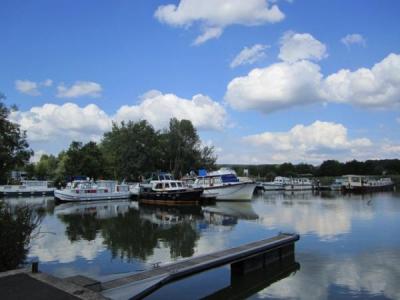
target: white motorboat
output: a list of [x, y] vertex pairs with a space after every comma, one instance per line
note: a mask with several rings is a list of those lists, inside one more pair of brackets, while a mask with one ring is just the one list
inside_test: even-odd
[[20, 185], [6, 185], [0, 186], [0, 196], [8, 196], [12, 197], [19, 196], [33, 196], [54, 195], [55, 187], [49, 187], [49, 181], [29, 180], [22, 180]]
[[308, 178], [303, 178], [305, 177], [301, 178], [290, 178], [289, 182], [284, 185], [285, 192], [286, 191], [298, 191], [311, 190], [313, 189], [313, 185], [312, 181]]
[[205, 176], [198, 176], [193, 185], [193, 187], [200, 188], [204, 189], [203, 193], [205, 197], [214, 197], [218, 200], [251, 200], [256, 186], [256, 183], [248, 179], [244, 180], [239, 180], [234, 170], [226, 169], [220, 169], [220, 170], [206, 174]]
[[61, 201], [69, 202], [80, 201], [94, 201], [120, 199], [129, 199], [130, 195], [129, 186], [125, 184], [120, 184], [116, 181], [110, 180], [102, 180], [95, 182], [88, 180], [77, 180], [68, 184], [66, 188], [62, 190], [55, 190], [54, 194], [57, 199]]
[[267, 182], [262, 182], [262, 187], [265, 191], [269, 191], [284, 190], [285, 188], [285, 184], [289, 184], [290, 182], [290, 178], [278, 176], [279, 177], [275, 177], [273, 181]]

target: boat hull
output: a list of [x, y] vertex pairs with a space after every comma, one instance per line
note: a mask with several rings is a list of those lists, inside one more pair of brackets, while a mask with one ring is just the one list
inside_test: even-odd
[[203, 192], [203, 189], [194, 189], [192, 190], [188, 190], [166, 191], [141, 191], [139, 195], [139, 201], [147, 203], [176, 203], [197, 202], [201, 200], [201, 196]]
[[342, 188], [343, 192], [363, 193], [368, 192], [388, 191], [390, 191], [394, 189], [394, 184], [388, 184], [390, 185], [374, 186], [370, 186], [366, 185], [362, 186], [343, 186]]
[[54, 190], [50, 189], [49, 190], [45, 190], [25, 191], [0, 191], [0, 197], [18, 197], [37, 196], [50, 196], [54, 195]]
[[211, 194], [215, 196], [216, 200], [232, 201], [239, 200], [251, 200], [256, 187], [256, 183], [248, 182], [241, 182], [239, 183], [231, 184], [227, 184], [222, 186], [210, 187], [205, 187], [203, 193], [206, 195]]
[[284, 190], [284, 185], [282, 184], [275, 184], [263, 183], [262, 186], [265, 192], [266, 191], [273, 191]]
[[59, 201], [64, 202], [68, 202], [91, 201], [113, 200], [120, 199], [129, 199], [130, 197], [130, 193], [128, 192], [116, 192], [110, 193], [112, 192], [104, 193], [76, 193], [68, 191], [58, 190], [57, 189], [54, 193], [55, 198]]
[[303, 191], [312, 190], [314, 186], [310, 185], [292, 184], [287, 184], [289, 185], [285, 185], [284, 190], [287, 191]]

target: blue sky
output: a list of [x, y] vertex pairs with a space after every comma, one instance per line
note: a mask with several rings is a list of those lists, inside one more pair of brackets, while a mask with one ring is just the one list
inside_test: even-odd
[[400, 20], [398, 16], [400, 5], [399, 1], [310, 1], [223, 0], [107, 1], [4, 1], [0, 2], [0, 89], [7, 97], [7, 104], [17, 104], [20, 110], [9, 117], [27, 131], [31, 146], [38, 153], [57, 153], [74, 139], [98, 141], [113, 121], [147, 119], [158, 129], [165, 127], [169, 117], [191, 119], [198, 129], [204, 144], [214, 145], [221, 163], [277, 163], [285, 161], [318, 163], [331, 158], [342, 160], [397, 157], [400, 150], [400, 74]]

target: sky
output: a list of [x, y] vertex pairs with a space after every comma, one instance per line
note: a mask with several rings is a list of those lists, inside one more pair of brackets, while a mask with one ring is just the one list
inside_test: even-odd
[[100, 142], [104, 132], [110, 130], [112, 122], [147, 120], [157, 129], [167, 128], [169, 118], [190, 119], [197, 129], [203, 144], [214, 147], [220, 163], [264, 164], [285, 162], [318, 164], [327, 159], [336, 159], [340, 161], [392, 158], [400, 158], [400, 17], [400, 2], [396, 0], [331, 0], [163, 0], [122, 1], [90, 0], [83, 1], [51, 0], [0, 0], [0, 91], [7, 96], [6, 105], [16, 104], [19, 109], [8, 117], [25, 129], [36, 160], [43, 154], [56, 154], [67, 148], [72, 140]]

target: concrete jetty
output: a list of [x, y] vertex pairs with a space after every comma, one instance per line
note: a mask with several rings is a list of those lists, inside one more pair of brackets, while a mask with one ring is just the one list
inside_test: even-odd
[[287, 273], [287, 265], [283, 263], [289, 261], [293, 266], [295, 242], [299, 240], [299, 235], [282, 233], [274, 237], [254, 242], [224, 250], [183, 260], [162, 266], [155, 266], [153, 269], [102, 282], [80, 275], [62, 279], [43, 273], [38, 272], [37, 264], [32, 266], [32, 273], [27, 269], [23, 269], [0, 273], [0, 292], [4, 300], [25, 299], [61, 299], [70, 300], [83, 299], [87, 300], [96, 299], [140, 299], [169, 283], [191, 275], [229, 264], [231, 265], [231, 278], [237, 278], [257, 270], [276, 270], [273, 277], [279, 277]]

